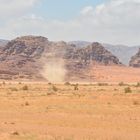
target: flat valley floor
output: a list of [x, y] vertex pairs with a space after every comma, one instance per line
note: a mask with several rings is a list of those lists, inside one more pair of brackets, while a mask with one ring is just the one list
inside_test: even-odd
[[140, 86], [135, 83], [130, 85], [126, 85], [122, 83], [119, 86], [118, 83], [114, 84], [107, 84], [103, 83], [97, 84], [82, 84], [77, 86], [79, 90], [75, 90], [75, 86], [67, 83], [67, 85], [61, 84], [54, 85], [45, 83], [27, 83], [1, 82], [0, 87], [0, 140], [140, 140]]

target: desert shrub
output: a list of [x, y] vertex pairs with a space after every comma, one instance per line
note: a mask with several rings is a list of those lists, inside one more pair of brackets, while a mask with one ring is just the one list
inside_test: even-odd
[[4, 80], [2, 83], [4, 86], [6, 84]]
[[71, 83], [69, 82], [65, 82], [64, 85], [71, 85]]
[[53, 92], [49, 92], [48, 91], [47, 96], [55, 95], [55, 93]]
[[53, 84], [49, 82], [48, 85], [52, 85]]
[[27, 85], [24, 85], [22, 88], [22, 90], [28, 90], [29, 89]]
[[18, 82], [19, 85], [23, 83], [19, 82]]
[[19, 135], [19, 132], [15, 131], [16, 132], [12, 132], [12, 135]]
[[52, 88], [53, 91], [57, 92], [58, 90], [58, 88], [57, 87], [53, 85]]
[[125, 86], [124, 82], [121, 82], [117, 85], [121, 86]]
[[140, 83], [139, 81], [136, 85], [136, 87], [140, 87]]
[[25, 104], [25, 106], [29, 106], [29, 102], [26, 101]]
[[98, 83], [98, 86], [108, 86], [108, 83]]
[[19, 75], [19, 78], [23, 79], [25, 76], [23, 75]]
[[133, 101], [133, 105], [139, 105], [139, 102], [135, 100]]
[[11, 91], [17, 91], [19, 90], [15, 87], [13, 87], [9, 89], [11, 89]]
[[79, 90], [78, 85], [79, 84], [75, 84], [74, 86], [74, 90]]
[[127, 87], [124, 89], [125, 93], [132, 93], [132, 91], [130, 87]]
[[118, 91], [118, 89], [114, 88], [114, 91]]

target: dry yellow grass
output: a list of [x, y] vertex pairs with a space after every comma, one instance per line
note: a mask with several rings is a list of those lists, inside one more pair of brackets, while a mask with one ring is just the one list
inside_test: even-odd
[[[118, 84], [114, 85], [99, 84], [93, 85], [79, 85], [78, 90], [74, 90], [74, 86], [70, 85], [57, 84], [52, 86], [45, 83], [7, 83], [0, 85], [0, 140], [139, 140], [140, 138], [140, 88], [132, 85], [120, 86]], [[133, 93], [125, 93], [124, 89], [129, 86]], [[25, 90], [25, 85], [27, 86]]]

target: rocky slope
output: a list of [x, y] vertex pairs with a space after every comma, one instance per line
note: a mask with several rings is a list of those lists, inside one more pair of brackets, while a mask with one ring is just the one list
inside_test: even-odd
[[0, 49], [0, 79], [18, 79], [22, 78], [27, 79], [47, 79], [48, 81], [48, 76], [52, 76], [51, 77], [50, 79], [58, 77], [57, 79], [59, 78], [63, 78], [63, 80], [70, 79], [75, 79], [72, 77], [77, 77], [82, 78], [86, 77], [86, 74], [92, 65], [96, 63], [104, 65], [121, 65], [118, 58], [111, 54], [111, 52], [107, 51], [101, 44], [97, 43], [96, 42], [91, 44], [86, 47], [80, 48], [62, 41], [60, 42], [52, 42], [47, 39], [47, 38], [39, 36], [24, 36], [15, 39], [9, 42], [5, 46]]
[[[123, 64], [128, 65], [129, 65], [129, 62], [132, 56], [133, 56], [137, 53], [139, 48], [140, 48], [140, 46], [131, 46], [129, 47], [125, 45], [119, 45], [105, 44], [106, 43], [102, 44], [105, 48], [106, 49], [108, 50], [114, 55], [118, 58], [119, 58], [119, 59]], [[74, 44], [79, 47], [79, 48], [84, 47], [91, 44], [91, 42], [83, 41], [72, 41], [68, 43], [70, 44]]]
[[134, 56], [138, 51], [140, 47], [140, 46], [134, 46], [130, 47], [122, 45], [117, 45], [103, 44], [104, 47], [111, 52], [113, 52], [111, 53], [118, 57], [121, 62], [126, 65], [129, 65], [129, 62], [132, 56]]
[[134, 55], [131, 59], [129, 64], [131, 65], [129, 66], [136, 67], [140, 67], [140, 48], [136, 55]]

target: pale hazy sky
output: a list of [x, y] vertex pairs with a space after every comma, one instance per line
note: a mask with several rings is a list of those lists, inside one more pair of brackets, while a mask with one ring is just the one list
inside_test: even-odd
[[104, 43], [122, 44], [129, 45], [140, 45], [140, 0], [0, 0], [0, 39], [12, 39], [18, 36], [27, 35], [40, 35], [48, 37], [49, 40], [61, 40], [68, 41], [77, 40], [94, 41], [98, 41]]

